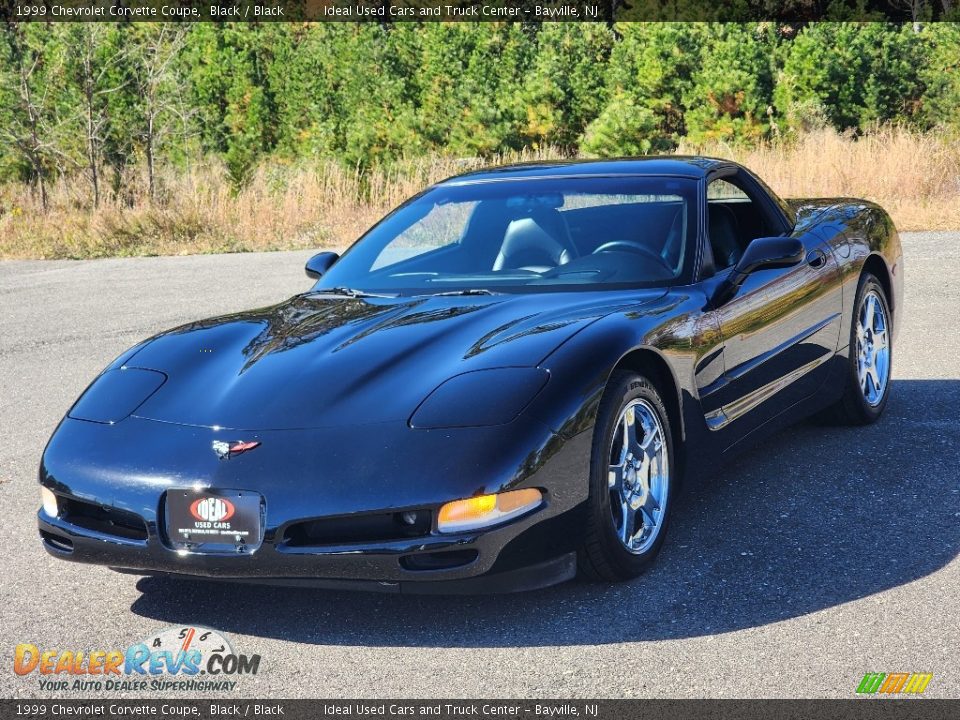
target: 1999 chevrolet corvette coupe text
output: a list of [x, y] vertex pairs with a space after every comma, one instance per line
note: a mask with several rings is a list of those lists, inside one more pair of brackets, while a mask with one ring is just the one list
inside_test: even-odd
[[885, 211], [866, 201], [847, 199], [781, 200], [749, 171], [725, 160], [670, 158], [521, 165], [469, 173], [437, 184], [392, 212], [341, 256], [321, 252], [306, 264], [313, 288], [275, 306], [192, 323], [142, 342], [109, 365], [76, 402], [54, 433], [41, 459], [39, 529], [44, 547], [55, 556], [131, 572], [414, 592], [513, 590], [543, 586], [582, 574], [607, 581], [634, 578], [651, 562], [663, 543], [681, 479], [708, 478], [718, 459], [803, 416], [820, 411], [851, 425], [877, 420], [888, 400], [893, 342], [902, 305], [903, 263], [899, 236]]

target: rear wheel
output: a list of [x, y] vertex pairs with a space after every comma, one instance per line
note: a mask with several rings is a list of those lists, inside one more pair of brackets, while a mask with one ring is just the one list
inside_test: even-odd
[[600, 405], [594, 435], [587, 520], [584, 539], [579, 554], [579, 567], [585, 576], [595, 579], [613, 581], [634, 578], [643, 572], [653, 561], [664, 541], [674, 485], [672, 436], [667, 412], [657, 389], [646, 377], [629, 372], [617, 371], [611, 378]]
[[892, 354], [892, 336], [891, 317], [886, 293], [876, 277], [869, 273], [865, 273], [859, 283], [852, 321], [848, 365], [844, 380], [845, 384], [843, 397], [831, 408], [833, 419], [845, 424], [860, 425], [873, 423], [880, 417], [888, 401], [891, 372]]

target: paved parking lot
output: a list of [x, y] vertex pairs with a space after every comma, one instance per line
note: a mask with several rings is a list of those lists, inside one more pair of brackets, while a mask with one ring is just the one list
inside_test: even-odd
[[55, 561], [40, 548], [35, 527], [37, 462], [45, 442], [66, 409], [94, 375], [123, 349], [149, 334], [188, 320], [276, 301], [309, 286], [301, 267], [309, 253], [0, 263], [0, 577], [0, 696], [41, 696], [35, 675], [22, 679], [11, 672], [14, 646], [23, 642], [59, 649], [123, 648], [171, 624], [196, 623], [224, 630], [240, 651], [262, 655], [260, 674], [241, 680], [237, 694], [244, 697], [396, 697], [521, 696], [556, 697], [851, 697], [863, 672], [933, 672], [926, 695], [960, 697], [960, 332], [960, 233], [905, 233], [907, 264], [906, 311], [895, 357], [893, 394], [883, 421], [869, 428], [841, 429], [803, 425], [789, 430], [724, 469], [704, 492], [680, 499], [667, 546], [654, 570], [633, 583], [615, 586], [576, 583], [525, 595], [475, 598], [400, 597], [139, 579], [107, 570]]

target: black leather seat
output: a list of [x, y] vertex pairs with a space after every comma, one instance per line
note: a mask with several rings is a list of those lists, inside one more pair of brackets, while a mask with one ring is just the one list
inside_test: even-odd
[[723, 205], [709, 204], [709, 238], [714, 258], [715, 267], [719, 270], [735, 265], [742, 255], [743, 250], [740, 238], [739, 224], [733, 211]]
[[530, 270], [536, 272], [544, 272], [564, 264], [575, 258], [576, 254], [566, 223], [560, 212], [553, 208], [538, 208], [524, 216], [510, 221], [505, 231], [502, 245], [493, 266], [493, 271], [516, 269]]

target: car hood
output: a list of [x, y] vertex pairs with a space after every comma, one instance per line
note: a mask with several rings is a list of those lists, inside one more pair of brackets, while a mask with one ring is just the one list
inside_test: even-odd
[[[167, 376], [166, 382], [134, 412], [135, 416], [169, 423], [254, 430], [288, 429], [407, 420], [420, 402], [441, 383], [459, 373], [496, 367], [534, 366], [586, 325], [624, 304], [610, 293], [556, 293], [479, 296], [431, 296], [388, 298], [344, 298], [317, 293], [298, 296], [275, 306], [192, 323], [157, 336], [125, 361], [128, 366], [160, 371]], [[631, 291], [629, 304], [633, 306], [662, 297], [664, 290]]]

